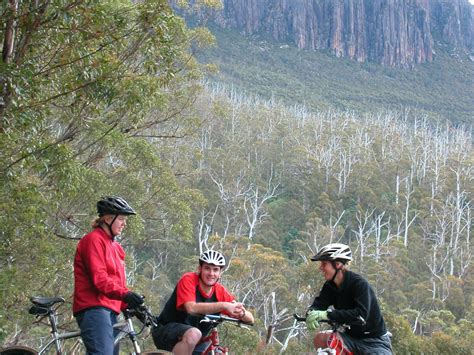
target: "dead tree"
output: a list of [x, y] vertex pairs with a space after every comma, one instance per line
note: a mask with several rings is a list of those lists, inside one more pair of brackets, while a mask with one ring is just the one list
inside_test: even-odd
[[278, 195], [277, 190], [280, 184], [279, 182], [275, 183], [272, 182], [273, 178], [273, 167], [271, 167], [271, 172], [267, 182], [266, 191], [262, 194], [258, 186], [254, 183], [252, 183], [245, 193], [243, 206], [245, 213], [246, 220], [248, 228], [248, 238], [252, 241], [257, 224], [261, 222], [268, 215], [265, 210], [265, 203], [272, 198]]

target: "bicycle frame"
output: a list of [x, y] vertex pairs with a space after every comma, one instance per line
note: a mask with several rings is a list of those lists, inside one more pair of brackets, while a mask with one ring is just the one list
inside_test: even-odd
[[317, 355], [324, 355], [328, 354], [335, 355], [353, 355], [353, 353], [345, 348], [342, 338], [340, 337], [339, 332], [335, 329], [327, 331], [331, 334], [328, 339], [326, 348], [318, 348], [316, 352]]
[[[33, 304], [29, 313], [40, 317], [48, 317], [50, 328], [51, 326], [51, 338], [37, 353], [34, 349], [18, 346], [14, 346], [2, 349], [2, 354], [14, 353], [21, 348], [23, 354], [35, 354], [42, 355], [47, 353], [54, 344], [55, 353], [59, 355], [63, 355], [63, 346], [62, 341], [68, 339], [80, 337], [82, 331], [78, 330], [61, 333], [58, 330], [58, 323], [56, 310], [65, 300], [61, 297], [48, 298], [42, 297], [33, 297], [31, 300]], [[128, 337], [132, 343], [134, 352], [132, 354], [141, 354], [141, 350], [138, 341], [138, 336], [141, 332], [137, 333], [134, 328], [132, 318], [137, 315], [144, 325], [143, 330], [145, 326], [151, 326], [156, 325], [156, 321], [153, 316], [144, 305], [140, 309], [130, 310], [123, 310], [125, 320], [114, 325], [114, 330], [119, 330], [114, 340], [114, 345], [116, 345], [123, 339]]]
[[63, 352], [62, 345], [61, 341], [64, 340], [72, 338], [79, 337], [81, 333], [79, 329], [76, 331], [69, 332], [63, 333], [53, 333], [52, 338], [47, 344], [42, 347], [38, 353], [38, 355], [40, 355], [44, 354], [48, 351], [52, 344], [54, 344], [56, 349], [56, 354], [61, 355]]
[[207, 315], [200, 321], [203, 322], [211, 323], [212, 328], [209, 334], [201, 339], [200, 343], [205, 343], [210, 341], [210, 343], [205, 349], [202, 353], [202, 355], [227, 354], [229, 354], [230, 349], [228, 347], [220, 345], [219, 337], [217, 327], [221, 322], [228, 321], [235, 323], [239, 326], [242, 326], [242, 324], [249, 325], [253, 325], [241, 321], [240, 319], [233, 318], [221, 315]]
[[[56, 350], [56, 354], [60, 355], [63, 353], [62, 340], [70, 339], [71, 338], [80, 337], [81, 333], [80, 330], [62, 333], [57, 332], [57, 323], [55, 315], [51, 314], [49, 318], [51, 327], [53, 329], [52, 334], [52, 338], [47, 344], [42, 347], [38, 353], [38, 355], [45, 354], [50, 348], [54, 343]], [[127, 315], [125, 321], [117, 323], [113, 326], [114, 330], [119, 330], [119, 332], [116, 336], [114, 340], [114, 345], [118, 345], [120, 341], [128, 336], [132, 342], [134, 350], [134, 354], [141, 354], [141, 350], [138, 341], [138, 336], [134, 329], [131, 317]]]
[[219, 343], [219, 337], [218, 332], [216, 327], [215, 327], [211, 330], [210, 334], [202, 338], [201, 341], [203, 343], [210, 341], [210, 343], [202, 353], [202, 355], [214, 355], [217, 351], [217, 353], [228, 354], [230, 348], [223, 346], [222, 347]]
[[[327, 341], [327, 348], [319, 348], [315, 351], [317, 355], [353, 355], [353, 353], [347, 349], [344, 345], [343, 340], [340, 335], [338, 328], [345, 326], [329, 321], [321, 321], [321, 322], [330, 324], [332, 328], [324, 333], [330, 333], [329, 337]], [[300, 321], [302, 322], [306, 321], [306, 317], [302, 317], [296, 314], [292, 314], [296, 321]]]

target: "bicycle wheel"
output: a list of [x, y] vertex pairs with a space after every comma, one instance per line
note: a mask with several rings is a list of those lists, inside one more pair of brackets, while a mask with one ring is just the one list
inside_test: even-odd
[[12, 347], [8, 347], [0, 349], [0, 354], [3, 355], [37, 355], [38, 353], [36, 350], [28, 347], [22, 346], [10, 346]]

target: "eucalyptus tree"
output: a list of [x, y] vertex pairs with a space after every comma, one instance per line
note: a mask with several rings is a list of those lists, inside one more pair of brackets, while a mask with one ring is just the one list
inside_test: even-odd
[[[184, 110], [193, 100], [197, 91], [200, 70], [189, 49], [192, 44], [197, 46], [209, 39], [208, 33], [200, 29], [189, 30], [165, 0], [139, 1], [115, 0], [95, 2], [66, 0], [10, 0], [0, 3], [2, 51], [0, 65], [0, 203], [2, 207], [0, 243], [0, 275], [2, 312], [12, 312], [13, 317], [0, 316], [0, 339], [6, 336], [4, 324], [18, 318], [15, 302], [23, 302], [33, 292], [70, 295], [72, 282], [71, 266], [75, 245], [74, 241], [88, 231], [87, 220], [94, 215], [94, 203], [101, 195], [116, 194], [125, 196], [140, 213], [140, 217], [132, 220], [122, 243], [127, 247], [135, 246], [136, 253], [153, 250], [150, 246], [164, 246], [190, 238], [191, 229], [190, 212], [191, 194], [180, 187], [171, 166], [161, 159], [162, 151], [155, 141], [187, 135], [196, 123]], [[137, 268], [144, 267], [144, 263], [136, 262]]]
[[[248, 248], [242, 238], [233, 241], [227, 240], [228, 247], [235, 243], [235, 254], [230, 261], [229, 269], [227, 270], [223, 280], [237, 298], [245, 303], [246, 307], [254, 310], [263, 323], [263, 329], [259, 329], [260, 334], [267, 334], [268, 330], [272, 331], [281, 326], [281, 322], [288, 316], [288, 306], [295, 303], [296, 297], [293, 280], [298, 283], [287, 263], [283, 254], [258, 244], [253, 244]], [[275, 335], [274, 340], [278, 339]]]

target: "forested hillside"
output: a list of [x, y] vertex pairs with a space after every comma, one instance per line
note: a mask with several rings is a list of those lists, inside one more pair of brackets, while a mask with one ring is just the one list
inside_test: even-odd
[[[408, 109], [380, 110], [367, 114], [313, 108], [250, 96], [205, 81], [206, 68], [199, 65], [190, 52], [213, 39], [204, 28], [189, 29], [163, 0], [135, 3], [113, 0], [94, 4], [72, 1], [38, 2], [38, 7], [20, 1], [1, 4], [3, 49], [1, 65], [0, 162], [0, 344], [27, 344], [36, 347], [48, 334], [46, 327], [38, 326], [27, 312], [30, 295], [63, 296], [69, 301], [60, 314], [66, 328], [75, 328], [70, 306], [73, 285], [72, 262], [78, 239], [89, 230], [95, 211], [95, 202], [103, 195], [123, 195], [139, 213], [130, 219], [121, 241], [127, 253], [127, 283], [146, 297], [146, 303], [158, 314], [182, 272], [196, 269], [198, 253], [209, 246], [223, 251], [229, 262], [222, 281], [254, 314], [257, 324], [248, 332], [229, 326], [220, 337], [235, 353], [298, 354], [311, 350], [311, 333], [289, 319], [294, 311], [303, 312], [324, 282], [310, 258], [326, 242], [350, 243], [356, 258], [350, 267], [368, 278], [378, 294], [397, 354], [467, 354], [474, 345], [474, 315], [471, 237], [472, 229], [473, 154], [471, 130], [445, 123], [437, 125]], [[149, 337], [144, 348], [154, 348]]]
[[237, 0], [224, 0], [221, 7], [214, 11], [200, 11], [198, 16], [187, 16], [189, 23], [207, 23], [218, 40], [214, 48], [198, 53], [199, 60], [215, 63], [220, 69], [213, 79], [237, 90], [267, 98], [274, 97], [291, 105], [297, 102], [317, 111], [323, 107], [350, 110], [360, 113], [377, 111], [381, 108], [409, 108], [440, 122], [448, 120], [457, 124], [472, 124], [474, 108], [474, 86], [471, 81], [474, 76], [474, 26], [473, 5], [466, 0], [395, 1], [389, 0], [351, 0], [341, 1], [323, 0], [281, 1], [277, 0], [252, 2]]
[[[250, 301], [266, 326], [277, 324], [284, 328], [289, 326], [275, 318], [282, 309], [298, 310], [309, 304], [317, 287], [322, 285], [315, 266], [307, 260], [323, 245], [330, 242], [345, 242], [352, 246], [357, 258], [352, 267], [367, 276], [375, 286], [395, 335], [395, 343], [399, 353], [445, 353], [438, 339], [455, 348], [454, 339], [472, 335], [472, 290], [470, 238], [471, 234], [472, 153], [470, 132], [448, 126], [435, 126], [406, 112], [381, 112], [377, 115], [358, 116], [336, 111], [309, 112], [303, 107], [288, 108], [273, 102], [247, 99], [235, 93], [225, 93], [215, 88], [214, 103], [203, 104], [206, 109], [200, 116], [214, 118], [201, 128], [200, 138], [196, 143], [200, 153], [195, 161], [198, 175], [192, 177], [208, 201], [206, 208], [197, 211], [197, 226], [195, 237], [200, 245], [215, 245], [224, 250], [232, 250], [233, 258], [225, 281], [234, 286], [234, 292]], [[411, 333], [428, 336], [435, 335], [430, 341], [411, 337]], [[287, 330], [276, 337], [284, 343], [290, 335]], [[217, 107], [213, 115], [206, 107]]]
[[474, 86], [471, 81], [474, 76], [474, 62], [453, 57], [442, 47], [438, 48], [434, 62], [417, 65], [410, 69], [393, 68], [368, 62], [360, 63], [344, 58], [338, 58], [326, 51], [300, 50], [283, 42], [276, 42], [263, 35], [243, 36], [236, 30], [224, 30], [214, 26], [210, 28], [217, 38], [217, 45], [204, 51], [198, 51], [198, 57], [202, 62], [214, 63], [220, 70], [212, 76], [212, 80], [225, 84], [230, 88], [269, 99], [276, 98], [290, 106], [297, 102], [312, 109], [330, 108], [344, 110], [352, 110], [358, 113], [375, 112], [381, 109], [393, 109], [397, 110], [407, 108], [431, 119], [441, 122], [448, 120], [457, 124], [471, 125], [473, 120], [474, 104]]

